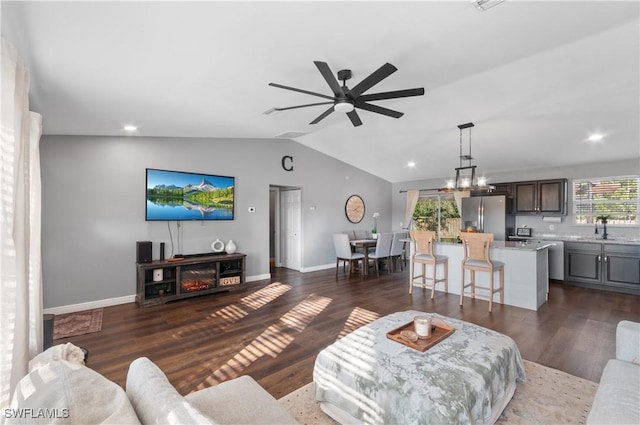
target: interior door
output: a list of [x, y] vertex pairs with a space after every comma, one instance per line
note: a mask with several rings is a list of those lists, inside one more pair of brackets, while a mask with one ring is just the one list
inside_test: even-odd
[[288, 268], [299, 271], [301, 268], [301, 189], [295, 189], [293, 190], [283, 190], [281, 193], [281, 219], [282, 226], [281, 230], [282, 234], [282, 266]]

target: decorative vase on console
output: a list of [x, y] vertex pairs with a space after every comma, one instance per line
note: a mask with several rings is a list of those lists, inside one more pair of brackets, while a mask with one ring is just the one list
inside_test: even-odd
[[212, 244], [211, 246], [212, 250], [216, 253], [220, 253], [221, 252], [225, 249], [225, 244], [220, 239], [216, 239]]
[[237, 248], [233, 240], [229, 240], [225, 248], [225, 250], [227, 254], [231, 254], [235, 253]]

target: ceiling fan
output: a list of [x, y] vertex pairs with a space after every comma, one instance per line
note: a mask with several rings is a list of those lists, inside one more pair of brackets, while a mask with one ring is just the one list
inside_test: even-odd
[[383, 65], [351, 89], [346, 86], [346, 81], [350, 79], [352, 75], [351, 69], [340, 70], [337, 74], [338, 79], [342, 81], [342, 87], [334, 76], [327, 63], [318, 61], [313, 61], [316, 66], [333, 92], [333, 96], [323, 94], [269, 82], [270, 86], [282, 88], [331, 100], [329, 101], [279, 108], [273, 108], [269, 112], [283, 111], [314, 106], [331, 104], [333, 105], [310, 123], [315, 125], [334, 111], [346, 113], [354, 126], [359, 126], [363, 124], [354, 108], [361, 109], [395, 118], [399, 118], [405, 114], [400, 112], [372, 104], [367, 102], [374, 101], [424, 95], [424, 88], [418, 88], [385, 92], [370, 94], [362, 94], [396, 71], [396, 67], [389, 63]]

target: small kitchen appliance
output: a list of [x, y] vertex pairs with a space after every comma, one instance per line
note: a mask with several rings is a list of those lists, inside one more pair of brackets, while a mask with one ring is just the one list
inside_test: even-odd
[[524, 227], [522, 228], [517, 228], [516, 231], [516, 236], [521, 237], [532, 237], [532, 228]]

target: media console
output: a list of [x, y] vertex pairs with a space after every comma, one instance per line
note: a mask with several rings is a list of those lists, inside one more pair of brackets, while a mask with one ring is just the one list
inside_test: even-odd
[[233, 254], [208, 254], [186, 256], [178, 261], [172, 260], [157, 260], [150, 263], [136, 263], [137, 275], [137, 281], [136, 302], [142, 306], [156, 305], [179, 299], [230, 290], [246, 288], [246, 255], [238, 252]]

